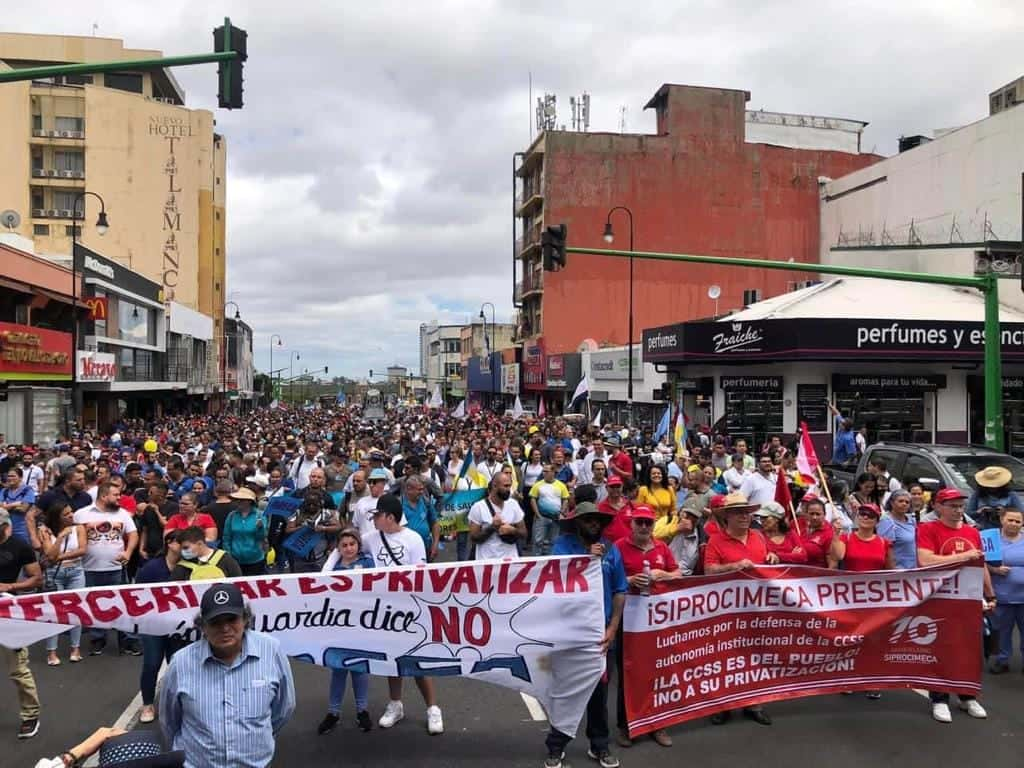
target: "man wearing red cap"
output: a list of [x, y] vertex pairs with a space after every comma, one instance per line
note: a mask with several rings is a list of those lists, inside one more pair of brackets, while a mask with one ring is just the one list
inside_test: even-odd
[[[742, 493], [732, 493], [725, 497], [721, 510], [725, 517], [725, 529], [720, 533], [712, 535], [705, 549], [704, 560], [705, 574], [716, 574], [733, 572], [764, 564], [776, 565], [780, 559], [774, 554], [769, 552], [765, 538], [759, 531], [751, 529], [752, 514], [761, 507], [757, 504], [750, 504]], [[771, 719], [760, 705], [744, 708], [744, 715], [762, 725], [771, 725]], [[710, 721], [715, 725], [722, 725], [732, 716], [730, 710], [713, 714]]]
[[[917, 548], [919, 565], [924, 566], [966, 563], [971, 567], [981, 568], [983, 575], [983, 590], [986, 612], [995, 608], [995, 597], [988, 570], [985, 565], [983, 548], [978, 530], [963, 523], [966, 501], [966, 496], [957, 488], [947, 488], [938, 492], [933, 500], [937, 520], [919, 525], [917, 529]], [[930, 691], [929, 696], [932, 703], [932, 716], [937, 722], [948, 723], [952, 721], [949, 705], [950, 693]], [[974, 718], [982, 719], [987, 717], [987, 712], [973, 696], [959, 695], [959, 708]], [[975, 649], [963, 649], [967, 653], [973, 653]]]
[[607, 497], [597, 505], [600, 511], [612, 517], [612, 520], [605, 529], [603, 534], [606, 539], [613, 543], [631, 536], [630, 515], [634, 505], [623, 493], [624, 484], [622, 478], [617, 476], [611, 476], [607, 482]]
[[[657, 516], [651, 507], [637, 504], [631, 511], [631, 535], [616, 542], [625, 570], [632, 594], [657, 594], [666, 591], [671, 580], [681, 578], [681, 571], [672, 553], [664, 543], [653, 538], [652, 533]], [[624, 686], [619, 681], [617, 714], [619, 734], [617, 739], [620, 746], [628, 747], [633, 743], [629, 735], [624, 696]], [[672, 738], [665, 729], [658, 729], [651, 734], [657, 744], [664, 747], [672, 746]], [[616, 646], [617, 667], [622, 670], [622, 642], [621, 634]]]

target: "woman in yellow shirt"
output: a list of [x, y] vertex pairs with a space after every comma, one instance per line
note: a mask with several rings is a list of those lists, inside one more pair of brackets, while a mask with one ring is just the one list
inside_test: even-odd
[[659, 519], [676, 511], [676, 492], [666, 484], [663, 469], [658, 466], [652, 466], [649, 471], [649, 480], [647, 484], [640, 487], [636, 503], [647, 505], [654, 509]]

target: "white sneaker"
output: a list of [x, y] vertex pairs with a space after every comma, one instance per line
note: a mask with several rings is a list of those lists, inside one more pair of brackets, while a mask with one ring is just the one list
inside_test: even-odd
[[439, 706], [435, 705], [427, 708], [427, 729], [429, 734], [434, 735], [442, 734], [444, 731], [442, 712]]
[[404, 718], [404, 709], [402, 701], [389, 701], [383, 714], [378, 721], [381, 728], [390, 728]]
[[934, 720], [944, 723], [952, 723], [952, 718], [949, 706], [947, 703], [932, 703], [932, 716]]
[[965, 701], [961, 700], [959, 703], [959, 709], [967, 712], [969, 716], [979, 719], [983, 719], [987, 718], [987, 712], [977, 700], [972, 699]]

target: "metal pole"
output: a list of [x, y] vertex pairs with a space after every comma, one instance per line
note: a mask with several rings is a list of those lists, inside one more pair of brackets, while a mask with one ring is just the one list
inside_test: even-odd
[[223, 51], [202, 54], [126, 61], [69, 64], [17, 69], [0, 72], [0, 83], [24, 81], [65, 75], [144, 70], [209, 63], [232, 60], [238, 56], [237, 51]]
[[985, 403], [985, 444], [999, 451], [1004, 451], [1004, 431], [1002, 401], [1001, 337], [999, 315], [998, 279], [994, 273], [986, 275], [987, 286], [984, 290], [985, 304], [984, 349]]
[[575, 247], [567, 247], [567, 251], [581, 254], [644, 259], [689, 263], [707, 263], [725, 267], [734, 266], [774, 270], [807, 272], [825, 274], [976, 288], [982, 293], [985, 303], [985, 340], [984, 347], [985, 399], [985, 444], [996, 450], [1003, 450], [1004, 440], [1002, 405], [1001, 354], [998, 290], [998, 280], [994, 274], [977, 277], [970, 277], [831, 265], [785, 262], [748, 258], [710, 256], [656, 252], [641, 252]]
[[[627, 425], [632, 437], [633, 421], [633, 399], [634, 395], [633, 384], [633, 354], [634, 332], [634, 260], [632, 255], [629, 259], [629, 298], [628, 339], [627, 402]], [[623, 208], [628, 213], [630, 234], [630, 252], [634, 251], [634, 226], [632, 212], [627, 208]]]

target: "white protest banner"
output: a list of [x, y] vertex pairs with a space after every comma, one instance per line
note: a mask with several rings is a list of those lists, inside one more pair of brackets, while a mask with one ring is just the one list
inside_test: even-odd
[[[604, 625], [603, 590], [600, 560], [587, 557], [550, 557], [427, 565], [303, 575], [299, 574], [234, 579], [251, 604], [254, 629], [277, 637], [288, 655], [311, 663], [380, 675], [425, 676], [464, 676], [527, 692], [543, 704], [551, 725], [573, 736], [595, 685], [605, 668], [600, 646]], [[180, 635], [192, 641], [198, 636], [193, 624], [203, 592], [214, 582], [196, 581], [89, 588], [0, 598], [0, 646], [22, 647], [75, 626], [109, 628], [149, 635]]]

